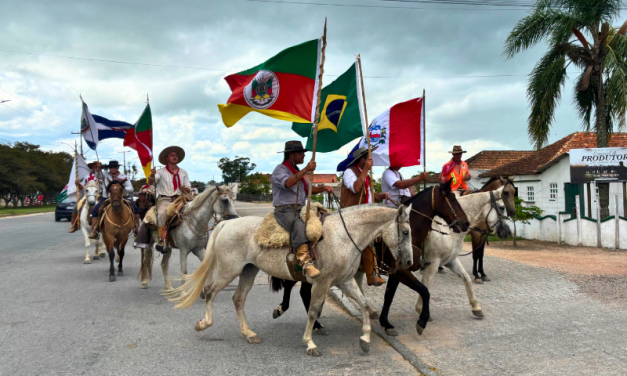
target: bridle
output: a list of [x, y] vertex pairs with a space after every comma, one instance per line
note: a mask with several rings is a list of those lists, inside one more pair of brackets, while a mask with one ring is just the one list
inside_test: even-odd
[[[218, 188], [216, 188], [217, 195], [211, 204], [211, 208], [213, 208], [218, 199], [224, 194], [228, 195], [229, 198], [227, 207], [225, 209], [221, 207], [223, 214], [219, 219], [215, 210], [213, 214], [214, 222], [213, 226], [209, 227], [203, 223], [194, 215], [193, 210], [189, 210], [187, 213], [181, 214], [181, 218], [185, 221], [192, 232], [199, 238], [206, 236], [209, 232], [213, 230], [218, 224], [224, 220], [232, 219], [233, 214], [228, 214], [228, 211], [230, 208], [232, 197], [230, 193], [220, 193]], [[240, 216], [235, 215], [236, 218]]]
[[[442, 223], [436, 220], [435, 217], [431, 217], [413, 208], [413, 205], [409, 206], [410, 210], [428, 219], [432, 222], [442, 226], [451, 228], [455, 226], [460, 224], [460, 221], [455, 210], [446, 195], [444, 197], [449, 207], [451, 212], [455, 218], [451, 224]], [[435, 212], [435, 205], [434, 192], [436, 187], [433, 187], [431, 197], [432, 208], [432, 212]], [[450, 235], [437, 229], [432, 228], [430, 229], [444, 235]], [[403, 205], [390, 198], [391, 199], [387, 199], [397, 206]]]

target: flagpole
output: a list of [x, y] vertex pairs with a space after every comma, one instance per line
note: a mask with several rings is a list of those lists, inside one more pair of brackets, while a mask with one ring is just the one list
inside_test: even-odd
[[[362, 68], [360, 55], [358, 53], [357, 59], [359, 66], [360, 79], [362, 98], [364, 110], [365, 121], [366, 121], [367, 132], [366, 134], [368, 146], [368, 158], [371, 158], [371, 142], [370, 138], [369, 125], [367, 111], [364, 86], [363, 79]], [[373, 169], [372, 165], [369, 170], [370, 182], [370, 188], [372, 200], [374, 203], [374, 183], [372, 169]]]
[[[426, 114], [425, 109], [426, 111], [425, 101], [426, 97], [425, 90], [423, 87], [422, 110], [422, 115], [424, 119], [423, 125], [424, 127], [423, 136], [422, 134], [423, 143], [421, 146], [422, 150], [423, 158], [422, 164], [423, 162], [423, 171], [426, 172], [426, 138]], [[423, 186], [423, 190], [425, 190], [426, 189], [427, 179], [425, 178]]]
[[[312, 153], [312, 157], [311, 161], [315, 162], [316, 151], [317, 143], [318, 125], [320, 114], [320, 108], [322, 84], [322, 79], [324, 71], [325, 54], [326, 42], [327, 24], [327, 20], [325, 16], [324, 33], [323, 31], [321, 54], [321, 58], [318, 77], [318, 89], [316, 97], [316, 104], [315, 102], [316, 114], [314, 120], [313, 148]], [[307, 224], [309, 219], [309, 213], [314, 177], [314, 173], [315, 172], [311, 171], [311, 180], [308, 185], [308, 198], [307, 202], [305, 224]]]
[[76, 201], [78, 205], [80, 195], [79, 194], [79, 181], [78, 166], [77, 149], [77, 145], [75, 140], [75, 175], [76, 195]]
[[[155, 196], [155, 206], [156, 222], [157, 228], [159, 228], [158, 213], [158, 207], [157, 186], [158, 184], [156, 180], [156, 176], [154, 176], [154, 183], [155, 193], [154, 198]], [[153, 137], [154, 139], [154, 128], [152, 128], [151, 131], [151, 148], [155, 149], [154, 148]], [[154, 159], [154, 155], [151, 149], [152, 158], [151, 165], [151, 169], [154, 168], [156, 169], [156, 165]], [[147, 105], [149, 105], [149, 97], [147, 92]], [[147, 176], [146, 180], [146, 184], [149, 185], [149, 179]]]

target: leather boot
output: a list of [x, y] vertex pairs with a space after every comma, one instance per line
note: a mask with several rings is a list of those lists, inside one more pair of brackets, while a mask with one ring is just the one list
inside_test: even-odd
[[98, 239], [99, 235], [99, 231], [100, 219], [98, 218], [93, 218], [92, 216], [91, 221], [92, 231], [88, 237], [90, 239]]
[[74, 214], [73, 212], [71, 222], [72, 223], [71, 227], [68, 232], [70, 233], [74, 233], [75, 232], [80, 228], [79, 223], [79, 219], [78, 214]]
[[303, 244], [297, 248], [296, 258], [303, 269], [305, 276], [312, 278], [317, 278], [320, 274], [319, 270], [314, 266], [312, 262], [308, 244]]
[[161, 225], [158, 229], [159, 235], [159, 241], [155, 247], [155, 249], [163, 254], [167, 253], [165, 250], [165, 239], [167, 234], [166, 227]]
[[134, 231], [136, 237], [139, 231], [140, 221], [141, 221], [140, 218], [139, 214], [135, 214], [134, 216], [135, 222], [135, 226]]
[[368, 247], [367, 249], [362, 252], [362, 266], [363, 270], [366, 275], [367, 279], [367, 284], [370, 286], [379, 286], [385, 283], [386, 281], [375, 274], [375, 264], [376, 262], [372, 248]]

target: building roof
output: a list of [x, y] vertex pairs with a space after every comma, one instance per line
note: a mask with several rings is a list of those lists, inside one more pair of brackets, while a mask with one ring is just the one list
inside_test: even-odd
[[465, 160], [471, 170], [490, 170], [515, 161], [528, 156], [534, 153], [534, 151], [497, 150], [484, 150]]
[[[338, 182], [338, 178], [336, 174], [320, 174], [314, 173], [314, 180], [313, 184], [321, 184], [336, 183]], [[309, 181], [311, 180], [310, 176], [308, 173], [306, 176]]]
[[[596, 148], [596, 133], [592, 132], [575, 132], [542, 149], [527, 156], [493, 169], [478, 176], [483, 177], [489, 177], [499, 175], [505, 176], [516, 175], [528, 175], [539, 174], [549, 167], [572, 149], [592, 148]], [[620, 133], [616, 132], [611, 135], [609, 147], [627, 147], [627, 133]]]

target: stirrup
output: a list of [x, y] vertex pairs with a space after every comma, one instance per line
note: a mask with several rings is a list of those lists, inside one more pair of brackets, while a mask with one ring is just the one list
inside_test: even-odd
[[165, 249], [165, 241], [163, 241], [163, 244], [156, 243], [158, 244], [155, 245], [155, 249], [161, 253], [163, 254], [167, 254], [168, 253]]

